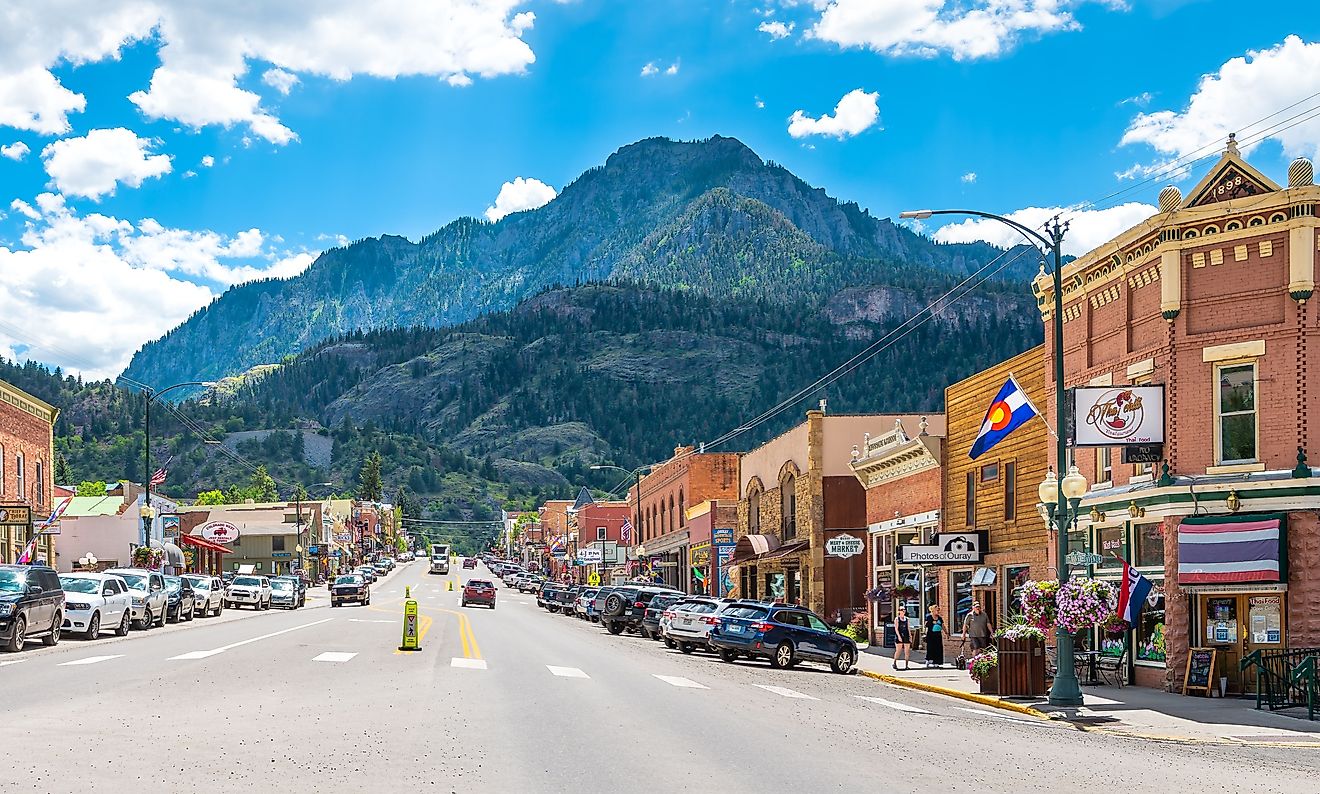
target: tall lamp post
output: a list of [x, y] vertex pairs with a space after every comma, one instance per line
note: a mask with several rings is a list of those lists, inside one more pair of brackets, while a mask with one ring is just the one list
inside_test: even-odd
[[178, 383], [159, 390], [155, 390], [144, 386], [142, 390], [146, 396], [144, 426], [145, 441], [144, 446], [144, 461], [145, 469], [144, 473], [145, 495], [143, 506], [140, 512], [143, 524], [142, 546], [150, 547], [150, 529], [156, 513], [151, 506], [151, 490], [153, 474], [150, 463], [150, 409], [152, 402], [173, 390], [186, 387], [205, 387], [215, 385], [211, 382], [199, 382]]
[[[300, 486], [294, 492], [296, 503], [297, 559], [300, 572], [305, 572], [304, 546], [305, 542], [301, 512], [301, 503], [306, 497], [306, 490]], [[310, 487], [331, 487], [334, 483], [328, 482], [314, 483]]]
[[[649, 472], [660, 464], [648, 464], [629, 470], [613, 465], [598, 464], [589, 467], [593, 470], [614, 470], [622, 472], [634, 478], [637, 492], [637, 508], [635, 514], [638, 519], [637, 524], [633, 526], [633, 531], [638, 540], [638, 547], [641, 548], [641, 492], [640, 488], [642, 473]], [[604, 541], [601, 540], [601, 568], [604, 569]]]
[[[1057, 465], [1062, 469], [1068, 457], [1067, 443], [1062, 424], [1065, 413], [1065, 389], [1063, 359], [1062, 243], [1069, 224], [1055, 215], [1045, 225], [1044, 234], [1006, 217], [980, 211], [955, 209], [951, 210], [920, 210], [900, 213], [900, 218], [925, 219], [935, 215], [969, 215], [996, 221], [1012, 227], [1027, 238], [1034, 245], [1039, 243], [1044, 254], [1052, 257], [1053, 303], [1053, 330], [1052, 339], [1056, 419]], [[1086, 480], [1073, 465], [1064, 478], [1058, 480], [1051, 472], [1039, 488], [1039, 495], [1046, 506], [1050, 521], [1056, 533], [1057, 572], [1060, 583], [1068, 581], [1069, 567], [1066, 559], [1068, 546], [1068, 528], [1075, 515], [1077, 503], [1086, 491]], [[1084, 702], [1074, 667], [1073, 637], [1060, 627], [1056, 633], [1057, 649], [1057, 671], [1049, 693], [1049, 704], [1057, 706], [1077, 706]]]

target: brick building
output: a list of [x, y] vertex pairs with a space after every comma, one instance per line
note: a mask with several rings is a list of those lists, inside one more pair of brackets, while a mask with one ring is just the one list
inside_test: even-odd
[[[896, 551], [900, 545], [922, 543], [938, 532], [943, 495], [944, 418], [943, 414], [923, 419], [918, 435], [910, 436], [900, 421], [895, 421], [893, 428], [878, 435], [866, 434], [852, 452], [851, 470], [865, 489], [867, 532], [865, 555], [867, 562], [867, 588], [875, 594], [869, 600], [871, 633], [875, 643], [885, 641], [885, 626], [891, 626], [898, 605], [906, 605], [911, 619], [918, 619], [924, 611], [921, 566], [900, 563]], [[931, 433], [931, 418], [938, 428]]]
[[921, 416], [842, 415], [827, 416], [823, 410], [807, 411], [806, 421], [742, 456], [740, 464], [739, 520], [733, 561], [735, 594], [740, 597], [773, 598], [806, 605], [829, 620], [846, 620], [854, 610], [863, 608], [867, 577], [865, 554], [844, 558], [826, 555], [826, 542], [841, 535], [862, 539], [867, 533], [865, 492], [850, 467], [852, 445], [867, 432], [878, 434], [890, 429], [898, 419], [913, 436], [920, 433]]
[[623, 580], [627, 577], [628, 545], [622, 542], [622, 527], [630, 517], [632, 509], [629, 503], [621, 501], [593, 502], [578, 509], [574, 518], [576, 527], [577, 551], [589, 549], [600, 553], [601, 563], [588, 563], [584, 568], [586, 573], [577, 577], [581, 581], [591, 572], [600, 573], [603, 584]]
[[737, 500], [707, 500], [688, 508], [687, 519], [691, 540], [689, 551], [691, 586], [690, 592], [721, 596], [727, 595], [731, 589], [732, 583], [728, 575], [738, 520]]
[[736, 501], [738, 495], [739, 456], [735, 453], [699, 453], [692, 447], [677, 447], [672, 458], [655, 467], [629, 491], [629, 501], [634, 507], [633, 523], [637, 530], [637, 555], [640, 569], [658, 576], [668, 585], [691, 592], [690, 553], [692, 537], [687, 524], [688, 507], [710, 500]]
[[538, 509], [543, 545], [538, 551], [540, 555], [539, 563], [548, 575], [557, 580], [567, 577], [570, 567], [565, 561], [569, 559], [570, 533], [568, 510], [574, 505], [573, 500], [553, 500], [547, 502]]
[[[21, 556], [36, 527], [49, 516], [53, 508], [53, 426], [60, 410], [7, 383], [0, 381], [0, 562], [14, 562]], [[47, 533], [38, 542], [34, 558], [53, 566], [57, 564], [56, 535]]]
[[[1074, 462], [1092, 484], [1072, 547], [1122, 555], [1158, 586], [1138, 627], [1114, 645], [1116, 652], [1128, 651], [1129, 674], [1140, 684], [1177, 688], [1181, 683], [1189, 646], [1218, 650], [1217, 675], [1227, 677], [1229, 692], [1253, 690], [1255, 671], [1239, 672], [1239, 660], [1253, 651], [1320, 645], [1319, 527], [1320, 487], [1304, 457], [1311, 452], [1308, 420], [1313, 405], [1320, 416], [1320, 367], [1310, 363], [1320, 349], [1320, 309], [1313, 299], [1318, 244], [1316, 208], [1320, 196], [1309, 160], [1292, 162], [1285, 189], [1243, 161], [1231, 136], [1221, 158], [1186, 196], [1172, 186], [1159, 193], [1159, 212], [1065, 267], [1063, 323], [1067, 385], [1104, 387], [1098, 393], [1115, 397], [1131, 386], [1162, 385], [1163, 425], [1163, 465], [1124, 464], [1119, 446], [1077, 447]], [[1052, 331], [1053, 288], [1047, 278], [1035, 282], [1048, 338]], [[1116, 577], [1120, 566], [1115, 561], [1094, 569], [1094, 575]], [[1089, 407], [1079, 406], [1077, 421], [1087, 422]]]

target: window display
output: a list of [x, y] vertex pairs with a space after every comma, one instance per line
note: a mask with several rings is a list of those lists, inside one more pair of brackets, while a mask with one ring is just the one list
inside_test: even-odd
[[1136, 635], [1136, 661], [1163, 664], [1165, 660], [1165, 601], [1162, 582], [1154, 582], [1155, 586], [1152, 590], [1142, 611]]
[[1164, 544], [1164, 528], [1161, 522], [1151, 522], [1135, 525], [1133, 530], [1134, 534], [1135, 547], [1134, 564], [1138, 567], [1146, 567], [1163, 568], [1165, 559]]

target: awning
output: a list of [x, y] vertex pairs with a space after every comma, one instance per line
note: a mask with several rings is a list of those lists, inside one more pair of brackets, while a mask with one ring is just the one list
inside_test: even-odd
[[1178, 527], [1178, 581], [1180, 585], [1243, 582], [1286, 582], [1287, 543], [1285, 514], [1279, 513], [1233, 516], [1198, 516], [1184, 518]]
[[164, 551], [165, 555], [165, 563], [170, 566], [178, 567], [182, 567], [186, 564], [184, 555], [181, 549], [175, 543], [152, 540], [150, 545], [154, 549], [159, 549]]
[[789, 543], [781, 546], [777, 549], [762, 556], [761, 559], [768, 560], [778, 559], [794, 555], [810, 547], [809, 541], [804, 540]]
[[192, 545], [201, 549], [215, 552], [221, 554], [227, 554], [232, 553], [230, 549], [221, 545], [209, 541], [199, 536], [189, 535], [180, 535], [181, 542], [187, 545]]
[[781, 544], [778, 536], [770, 535], [750, 534], [738, 539], [731, 560], [736, 563], [748, 560], [778, 549]]

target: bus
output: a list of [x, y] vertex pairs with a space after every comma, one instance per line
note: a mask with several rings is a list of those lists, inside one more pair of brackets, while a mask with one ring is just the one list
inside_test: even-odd
[[450, 562], [450, 548], [449, 544], [431, 544], [430, 549], [430, 565], [429, 572], [435, 574], [448, 574]]

